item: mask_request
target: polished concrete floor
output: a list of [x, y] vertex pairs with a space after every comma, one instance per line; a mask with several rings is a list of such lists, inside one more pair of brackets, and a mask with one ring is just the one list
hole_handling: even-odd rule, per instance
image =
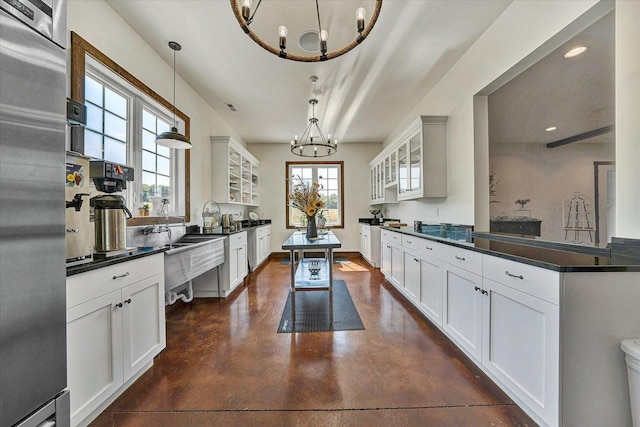
[[95, 426], [498, 426], [532, 426], [537, 425], [434, 327], [412, 308], [384, 279], [379, 270], [371, 268], [355, 254], [345, 263], [336, 265], [336, 277], [345, 281], [366, 329], [353, 331], [284, 334], [276, 332], [288, 293], [289, 267], [275, 257], [247, 279], [245, 285], [222, 302], [212, 299], [199, 299], [189, 304], [177, 303], [167, 311], [167, 347], [156, 359], [154, 365], [94, 421]]

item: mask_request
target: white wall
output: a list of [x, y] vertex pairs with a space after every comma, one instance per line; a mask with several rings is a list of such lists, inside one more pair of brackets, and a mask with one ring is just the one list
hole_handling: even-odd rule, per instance
[[[130, 27], [103, 0], [69, 0], [68, 5], [68, 28], [85, 39], [153, 90], [171, 102], [173, 98], [173, 65], [167, 63]], [[232, 135], [237, 141], [242, 141], [234, 130], [188, 85], [177, 75], [176, 80], [176, 107], [190, 117], [190, 139], [193, 145], [190, 155], [191, 159], [191, 223], [200, 224], [202, 207], [211, 194], [210, 153], [209, 135]]]
[[[390, 216], [398, 217], [407, 223], [417, 219], [470, 224], [476, 223], [475, 206], [488, 211], [488, 201], [476, 200], [475, 194], [478, 190], [488, 194], [488, 190], [483, 187], [489, 184], [476, 183], [476, 175], [485, 181], [488, 174], [487, 156], [475, 153], [474, 116], [474, 96], [508, 70], [513, 67], [553, 36], [598, 2], [594, 0], [582, 1], [571, 0], [567, 1], [515, 1], [505, 11], [487, 30], [399, 125], [383, 144], [388, 145], [417, 115], [448, 115], [448, 166], [449, 196], [445, 199], [424, 200], [387, 206]], [[475, 173], [477, 167], [485, 168], [480, 175]], [[439, 208], [440, 216], [435, 218], [435, 207]], [[474, 162], [474, 155], [479, 159], [480, 163]], [[489, 215], [483, 215], [487, 221]]]
[[[531, 210], [531, 216], [541, 220], [541, 237], [546, 240], [573, 242], [576, 234], [571, 231], [565, 240], [563, 205], [563, 200], [577, 191], [590, 197], [593, 193], [594, 177], [593, 161], [612, 161], [614, 157], [614, 144], [596, 143], [576, 143], [555, 148], [547, 148], [545, 144], [493, 144], [490, 149], [491, 166], [498, 182], [495, 187], [497, 195], [491, 199], [501, 203], [491, 203], [490, 208], [491, 217], [506, 215], [513, 218], [515, 209], [521, 209], [514, 201], [518, 199], [531, 199], [524, 209]], [[589, 233], [581, 232], [578, 239], [586, 243], [590, 242]], [[593, 227], [595, 217], [592, 211], [589, 218]], [[606, 226], [606, 221], [603, 221], [602, 226]], [[592, 200], [590, 208], [594, 209]]]
[[615, 56], [616, 102], [616, 236], [634, 238], [640, 238], [640, 101], [640, 49], [638, 45], [640, 38], [640, 1], [618, 0], [616, 4], [616, 28], [615, 32], [616, 44]]
[[[381, 144], [377, 143], [366, 144], [346, 143], [339, 145], [338, 153], [323, 159], [331, 161], [344, 161], [344, 181], [345, 225], [344, 229], [335, 229], [334, 232], [343, 245], [337, 252], [344, 251], [360, 251], [358, 217], [370, 217], [369, 169], [368, 164], [381, 150]], [[296, 156], [291, 153], [289, 144], [248, 144], [248, 149], [260, 162], [260, 207], [255, 211], [263, 218], [272, 219], [271, 250], [275, 252], [282, 252], [282, 244], [293, 231], [286, 229], [285, 204], [285, 161], [303, 161], [312, 159]]]

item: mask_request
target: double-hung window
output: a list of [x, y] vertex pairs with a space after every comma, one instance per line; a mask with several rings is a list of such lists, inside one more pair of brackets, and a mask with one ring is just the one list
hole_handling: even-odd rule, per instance
[[[87, 122], [84, 132], [84, 154], [94, 159], [102, 159], [133, 167], [135, 180], [127, 184], [127, 189], [124, 194], [130, 209], [135, 214], [145, 204], [150, 210], [152, 216], [165, 215], [185, 215], [185, 152], [156, 145], [155, 140], [156, 136], [170, 129], [173, 123], [172, 112], [94, 59], [87, 55], [84, 79], [85, 104], [87, 108]], [[176, 117], [176, 126], [184, 132], [184, 122]]]
[[[343, 170], [343, 161], [336, 162], [286, 162], [286, 176], [287, 178], [285, 199], [290, 192], [292, 183], [294, 183], [298, 177], [306, 184], [317, 182], [320, 186], [318, 191], [324, 204], [324, 206], [320, 214], [326, 221], [327, 226], [335, 228], [342, 228], [344, 224]], [[306, 219], [306, 215], [296, 208], [290, 205], [287, 198], [286, 208], [287, 228], [295, 228], [304, 226]]]

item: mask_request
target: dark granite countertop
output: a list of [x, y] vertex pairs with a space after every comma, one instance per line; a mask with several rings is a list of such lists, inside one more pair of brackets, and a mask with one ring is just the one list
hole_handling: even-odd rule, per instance
[[382, 226], [382, 228], [471, 250], [559, 272], [640, 272], [640, 258], [636, 264], [633, 260], [621, 264], [612, 258], [608, 248], [591, 246], [582, 246], [568, 243], [556, 242], [549, 242], [533, 239], [487, 233], [473, 233], [473, 242], [467, 242], [433, 236], [415, 231], [412, 227], [402, 227], [398, 228]]
[[66, 272], [67, 277], [86, 272], [102, 268], [124, 262], [130, 261], [139, 258], [167, 251], [169, 249], [166, 245], [162, 247], [150, 247], [130, 248], [132, 249], [119, 255], [103, 259], [92, 259], [91, 261], [82, 263], [75, 265], [71, 265], [67, 267]]

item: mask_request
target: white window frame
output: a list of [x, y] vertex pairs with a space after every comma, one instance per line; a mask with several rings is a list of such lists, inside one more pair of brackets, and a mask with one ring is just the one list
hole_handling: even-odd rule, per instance
[[[137, 208], [141, 206], [142, 184], [142, 112], [144, 107], [173, 126], [174, 120], [173, 113], [89, 55], [85, 55], [86, 62], [85, 73], [89, 75], [94, 79], [125, 97], [128, 101], [127, 136], [127, 165], [134, 168], [134, 181], [128, 183], [127, 188], [123, 192], [132, 213], [136, 216]], [[170, 174], [170, 183], [173, 194], [171, 194], [171, 211], [166, 213], [172, 216], [185, 216], [185, 154], [183, 150], [171, 149]], [[175, 124], [179, 131], [185, 133], [185, 122], [176, 116]]]

